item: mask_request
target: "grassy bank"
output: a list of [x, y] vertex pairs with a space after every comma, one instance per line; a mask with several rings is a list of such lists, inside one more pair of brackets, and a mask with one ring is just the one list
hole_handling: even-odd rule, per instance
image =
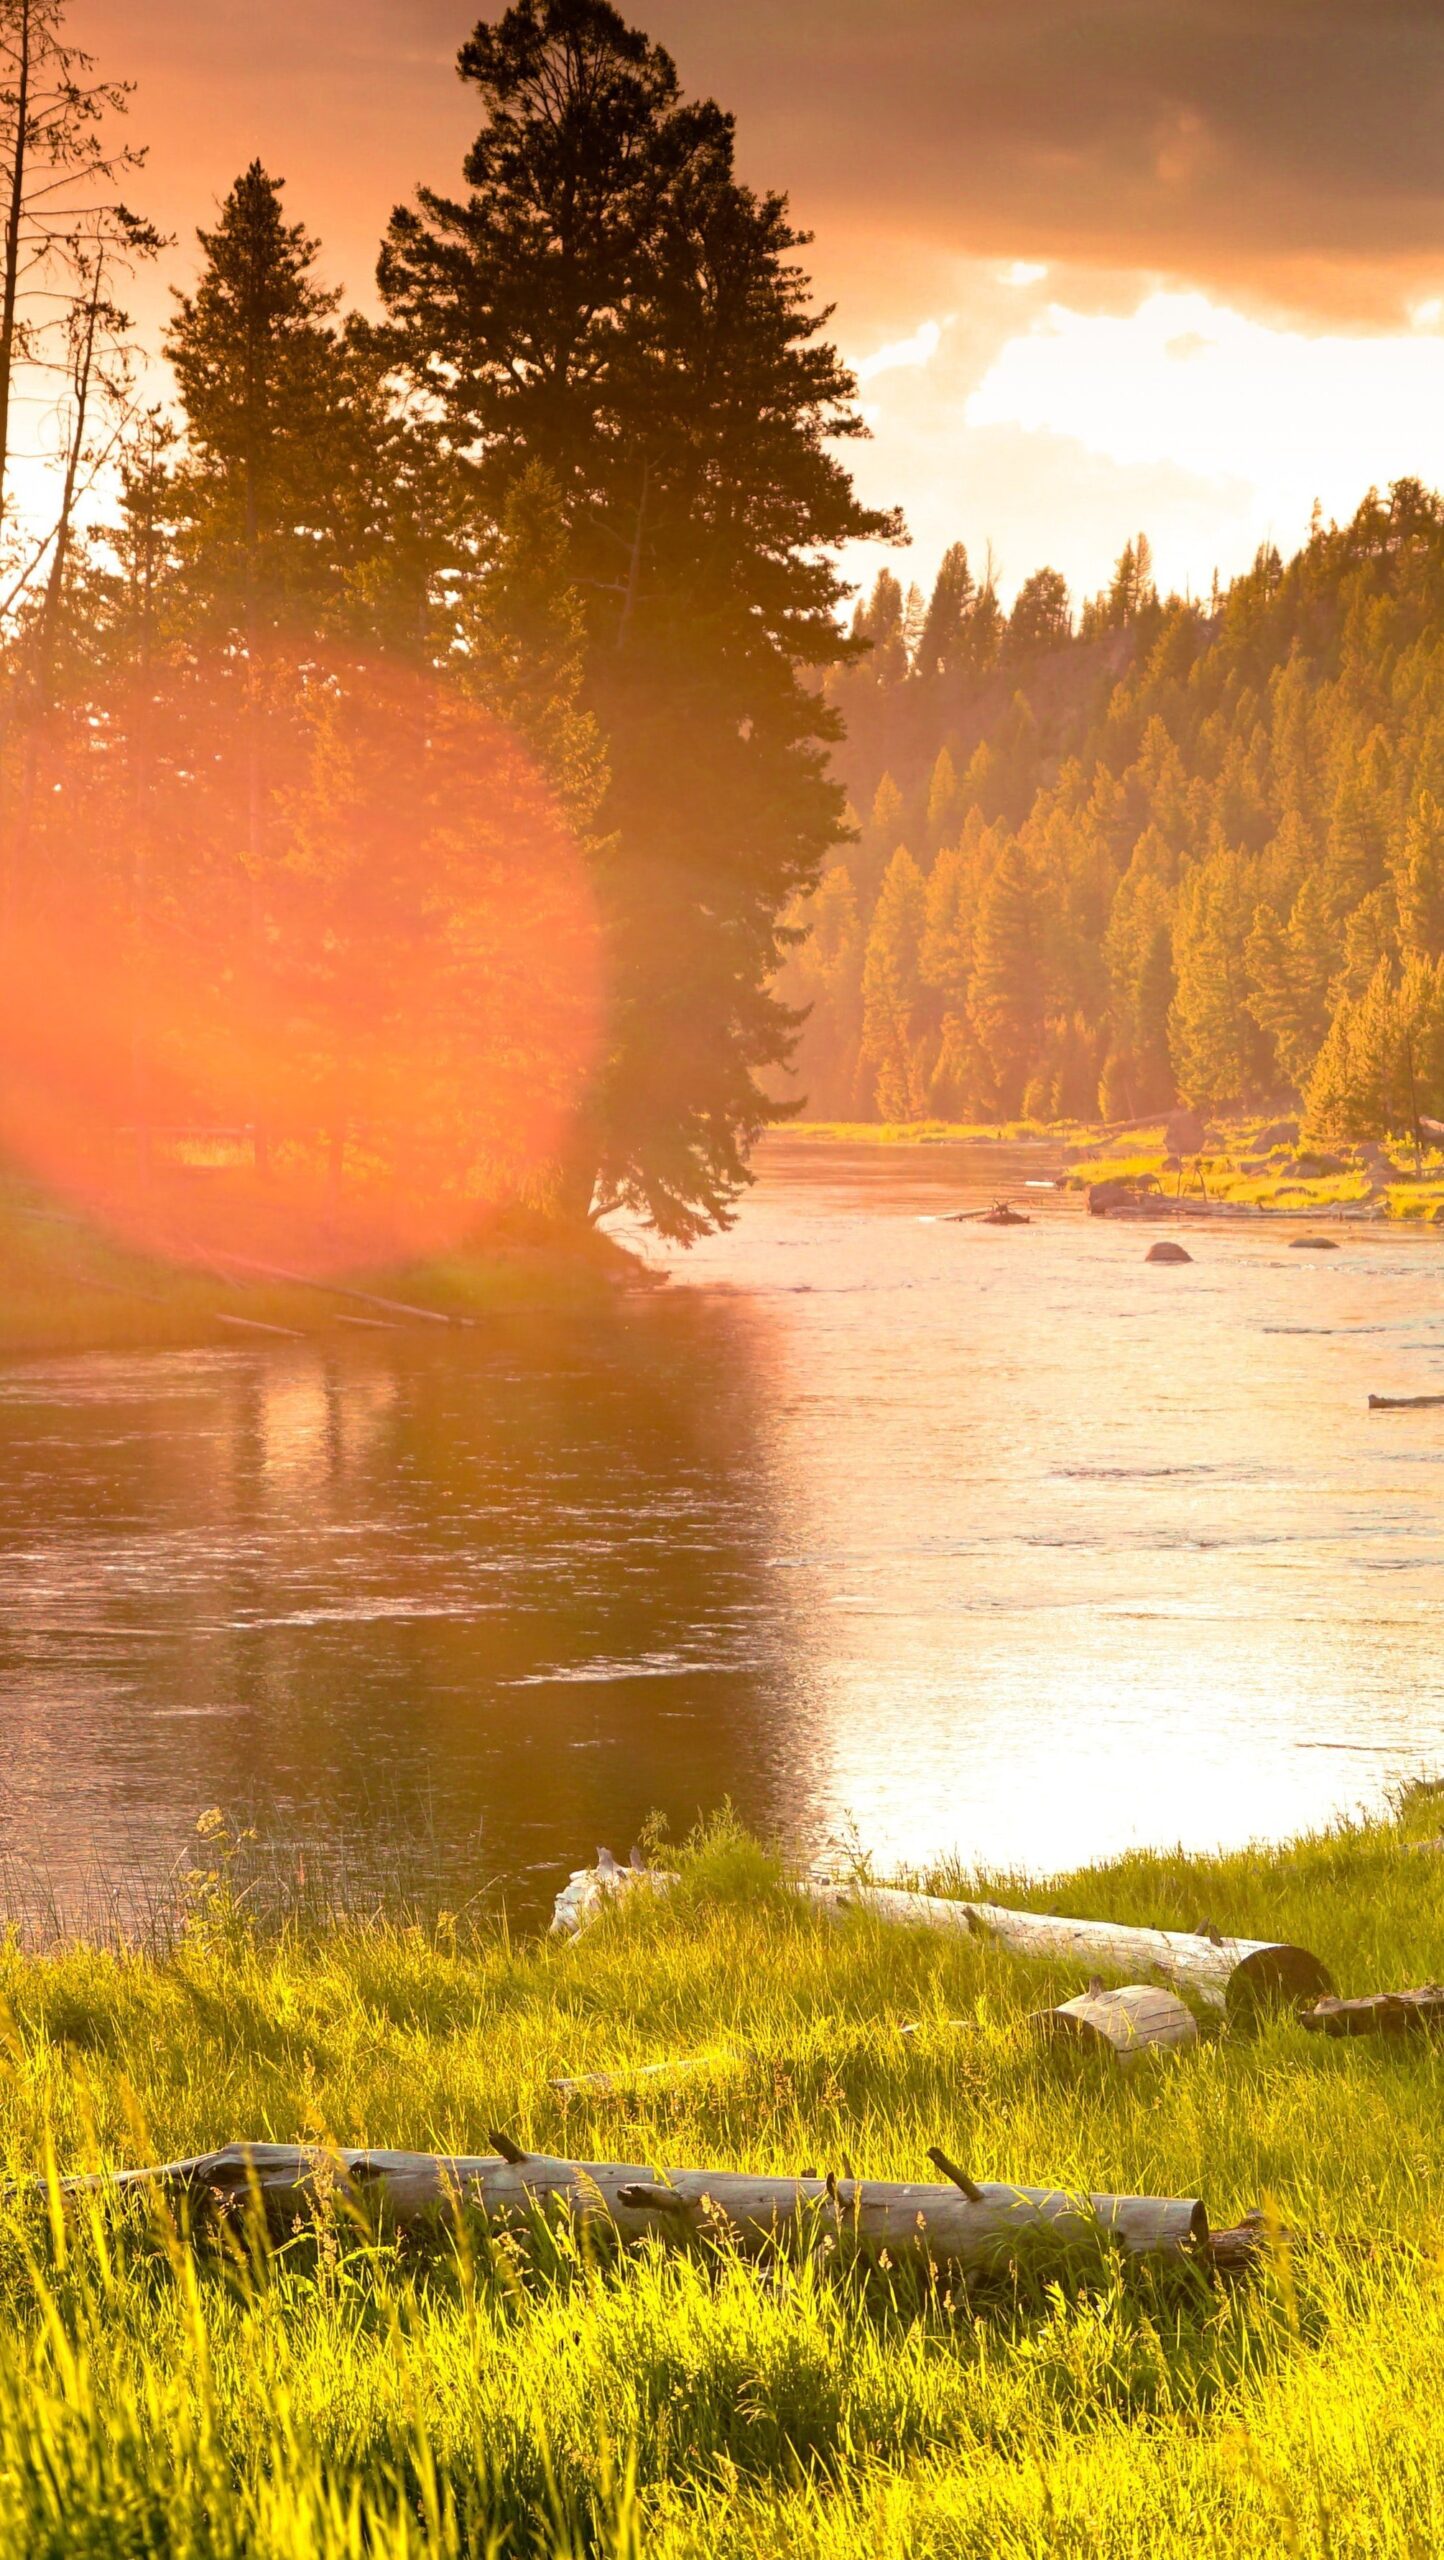
[[1254, 1119], [1219, 1123], [1205, 1152], [1182, 1165], [1168, 1153], [1163, 1122], [1122, 1132], [1076, 1123], [961, 1124], [933, 1121], [904, 1124], [817, 1122], [789, 1124], [787, 1138], [874, 1146], [953, 1145], [1051, 1148], [1064, 1162], [1067, 1187], [1078, 1189], [1105, 1179], [1155, 1179], [1163, 1192], [1297, 1216], [1332, 1210], [1367, 1212], [1406, 1222], [1432, 1222], [1444, 1209], [1444, 1150], [1426, 1149], [1417, 1173], [1406, 1149], [1395, 1149], [1396, 1178], [1379, 1178], [1377, 1151], [1345, 1148], [1321, 1153], [1264, 1139], [1270, 1124]]
[[24, 1184], [0, 1175], [0, 1355], [32, 1352], [233, 1344], [323, 1334], [353, 1340], [379, 1327], [432, 1326], [406, 1310], [426, 1310], [462, 1322], [496, 1313], [559, 1310], [595, 1303], [608, 1289], [642, 1277], [636, 1258], [596, 1231], [548, 1232], [541, 1222], [479, 1237], [473, 1249], [449, 1257], [365, 1275], [358, 1290], [322, 1288], [211, 1266], [181, 1253], [172, 1259], [129, 1251], [82, 1217]]
[[[480, 2151], [498, 2123], [532, 2146], [587, 2156], [919, 2176], [936, 2141], [979, 2174], [1203, 2195], [1218, 2222], [1269, 2196], [1300, 2241], [1246, 2288], [1216, 2294], [1119, 2276], [1089, 2290], [924, 2299], [909, 2281], [647, 2254], [611, 2267], [502, 2246], [427, 2264], [363, 2245], [341, 2222], [258, 2267], [192, 2253], [104, 2212], [62, 2242], [33, 2208], [0, 2217], [0, 2551], [359, 2560], [359, 2554], [576, 2553], [760, 2560], [944, 2560], [1426, 2554], [1444, 2543], [1444, 2208], [1439, 2149], [1444, 2069], [1432, 2045], [1322, 2044], [1288, 2021], [1119, 2072], [1038, 2049], [1024, 2021], [1043, 1997], [1079, 1988], [1075, 1974], [854, 1917], [839, 1925], [789, 1903], [750, 1844], [714, 1834], [671, 1904], [614, 1915], [576, 1945], [512, 1944], [504, 1933], [357, 1925], [310, 1938], [256, 1933], [223, 1893], [201, 1894], [193, 1927], [165, 1957], [84, 1949], [4, 1953], [0, 2142], [9, 2169], [181, 2155], [240, 2133]], [[1247, 1858], [1142, 1857], [1049, 1884], [1060, 1909], [1297, 1936], [1353, 1990], [1444, 1975], [1439, 1860], [1408, 1846], [1439, 1826], [1440, 1804], [1421, 1795], [1393, 1819]], [[551, 2090], [557, 2075], [703, 2055], [701, 2071], [574, 2098]]]

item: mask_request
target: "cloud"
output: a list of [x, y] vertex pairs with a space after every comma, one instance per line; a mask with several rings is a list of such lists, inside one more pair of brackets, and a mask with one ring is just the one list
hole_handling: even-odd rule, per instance
[[997, 259], [1089, 262], [1262, 294], [1300, 311], [1352, 310], [1376, 318], [1399, 306], [1407, 277], [1444, 276], [1444, 10], [1437, 0], [1090, 0], [914, 0], [905, 11], [880, 9], [877, 0], [792, 0], [784, 13], [755, 0], [662, 0], [653, 21], [692, 82], [704, 82], [737, 109], [745, 156], [760, 175], [787, 183], [818, 226]]
[[1243, 482], [1292, 523], [1317, 495], [1330, 513], [1350, 513], [1368, 484], [1411, 473], [1444, 476], [1444, 339], [1436, 335], [1311, 334], [1268, 325], [1197, 293], [1155, 291], [1126, 314], [1086, 313], [1055, 302], [1031, 329], [1005, 343], [967, 403], [967, 423], [1070, 436], [1109, 461], [1132, 469], [1167, 464], [1207, 482]]
[[947, 323], [925, 319], [909, 338], [889, 342], [873, 353], [854, 362], [853, 371], [859, 383], [866, 383], [885, 373], [929, 365], [936, 355]]

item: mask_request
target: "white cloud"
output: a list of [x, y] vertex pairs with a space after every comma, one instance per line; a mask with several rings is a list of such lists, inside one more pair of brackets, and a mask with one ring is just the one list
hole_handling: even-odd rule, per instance
[[886, 344], [872, 354], [854, 362], [853, 370], [859, 382], [871, 381], [879, 375], [901, 369], [928, 366], [936, 355], [947, 323], [929, 319], [921, 323], [911, 337]]
[[1020, 291], [1046, 279], [1050, 270], [1046, 263], [1019, 259], [1004, 264], [995, 271], [998, 282]]
[[1173, 468], [1212, 486], [1241, 485], [1251, 493], [1251, 513], [1262, 528], [1276, 523], [1280, 536], [1302, 526], [1315, 496], [1332, 515], [1350, 514], [1368, 486], [1412, 473], [1436, 482], [1444, 477], [1444, 339], [1429, 335], [1352, 337], [1270, 328], [1198, 293], [1154, 291], [1126, 316], [1083, 313], [1055, 302], [1031, 329], [1005, 343], [965, 405], [970, 428], [1008, 427], [1069, 438], [1124, 469]]

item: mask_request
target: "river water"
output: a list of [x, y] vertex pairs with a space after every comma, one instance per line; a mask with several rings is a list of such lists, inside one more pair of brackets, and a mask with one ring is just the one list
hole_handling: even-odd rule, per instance
[[566, 1869], [606, 1842], [623, 1855], [653, 1809], [677, 1832], [728, 1796], [748, 1819], [808, 1852], [854, 1838], [886, 1864], [943, 1857], [1046, 1871], [1144, 1840], [1205, 1844], [1287, 1834], [1443, 1761], [1439, 1530], [1444, 1410], [1370, 1414], [1367, 1393], [1444, 1391], [1444, 1250], [1437, 1236], [1349, 1227], [1333, 1254], [1289, 1250], [1290, 1229], [1223, 1226], [1190, 1234], [1191, 1268], [1147, 1267], [1148, 1229], [1086, 1219], [1075, 1199], [1040, 1191], [1027, 1229], [942, 1222], [1045, 1159], [773, 1140], [735, 1230], [682, 1257], [651, 1256], [668, 1281], [585, 1323], [501, 1318], [464, 1335], [399, 1331], [289, 1345], [32, 1360], [0, 1370], [0, 1903], [70, 1911], [162, 1893], [207, 1805], [250, 1820], [281, 1879], [326, 1867], [359, 1891], [425, 1872], [448, 1901], [491, 1892], [531, 1919]]

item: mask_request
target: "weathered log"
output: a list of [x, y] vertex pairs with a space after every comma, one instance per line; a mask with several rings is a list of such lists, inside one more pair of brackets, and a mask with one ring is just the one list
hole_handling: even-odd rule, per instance
[[1267, 2006], [1299, 2006], [1335, 1990], [1326, 1968], [1308, 1951], [1287, 1943], [1168, 1931], [1025, 1912], [859, 1882], [832, 1884], [810, 1881], [799, 1889], [831, 1909], [857, 1908], [889, 1920], [982, 1934], [1020, 1957], [1069, 1959], [1087, 1964], [1090, 1971], [1136, 1977], [1147, 1972], [1237, 2018]]
[[1130, 1985], [1108, 1991], [1096, 1976], [1085, 1993], [1035, 2015], [1031, 2022], [1041, 2035], [1088, 2044], [1108, 2051], [1126, 2063], [1150, 2049], [1185, 2048], [1198, 2043], [1198, 2024], [1189, 2008], [1173, 1993], [1158, 1986]]
[[[840, 1883], [815, 1877], [801, 1880], [794, 1888], [799, 1895], [835, 1912], [858, 1908], [888, 1921], [986, 1935], [1018, 1956], [1063, 1958], [1084, 1961], [1090, 1970], [1130, 1976], [1148, 1972], [1237, 2018], [1268, 2006], [1298, 2006], [1335, 1990], [1329, 1972], [1309, 1951], [1284, 1943], [1220, 1937], [1216, 1932], [1167, 1932], [1108, 1922], [1079, 1921], [852, 1880]], [[679, 1881], [674, 1872], [621, 1864], [603, 1848], [595, 1868], [576, 1871], [556, 1897], [552, 1933], [577, 1936], [612, 1903], [638, 1888], [664, 1893]]]
[[322, 1278], [251, 1257], [217, 1249], [219, 1260], [253, 1276], [279, 1282], [287, 1286], [313, 1289], [325, 1295], [345, 1297], [388, 1313], [442, 1326], [454, 1326], [469, 1323], [469, 1319], [441, 1310], [404, 1301], [331, 1278]]
[[1432, 1984], [1401, 1992], [1385, 1992], [1348, 1999], [1323, 1998], [1301, 2014], [1300, 2023], [1310, 2031], [1334, 2037], [1369, 2035], [1391, 2036], [1444, 2025], [1444, 1986]]
[[465, 2209], [502, 2228], [524, 2226], [540, 2211], [612, 2226], [620, 2239], [683, 2243], [713, 2235], [752, 2255], [786, 2242], [830, 2240], [842, 2249], [982, 2272], [1020, 2254], [1056, 2260], [1103, 2240], [1132, 2258], [1208, 2262], [1209, 2225], [1199, 2199], [1123, 2196], [974, 2182], [950, 2164], [947, 2184], [888, 2182], [684, 2168], [661, 2175], [649, 2166], [578, 2162], [524, 2153], [507, 2141], [495, 2156], [471, 2157], [238, 2142], [197, 2158], [64, 2182], [65, 2192], [147, 2193], [170, 2206], [240, 2212], [259, 2205], [269, 2225], [285, 2229], [339, 2197], [378, 2225], [424, 2236]]
[[1370, 1393], [1367, 1404], [1371, 1410], [1393, 1410], [1416, 1409], [1444, 1406], [1444, 1394], [1427, 1394], [1405, 1397], [1382, 1396]]

